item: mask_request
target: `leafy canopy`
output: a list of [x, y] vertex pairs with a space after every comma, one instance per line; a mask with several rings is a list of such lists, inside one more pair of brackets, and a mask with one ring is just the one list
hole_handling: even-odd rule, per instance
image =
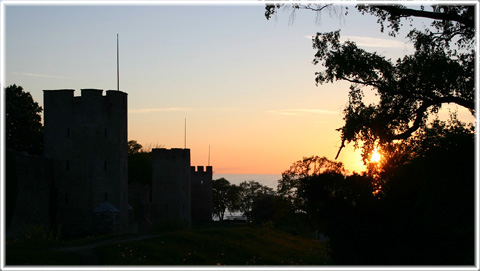
[[225, 213], [228, 209], [230, 212], [238, 210], [239, 192], [239, 187], [235, 185], [230, 183], [229, 181], [224, 178], [219, 178], [221, 179], [213, 180], [212, 185], [213, 215], [217, 216], [221, 222], [223, 221]]
[[251, 217], [251, 212], [256, 201], [267, 195], [273, 195], [274, 193], [273, 189], [269, 187], [263, 185], [256, 181], [250, 180], [252, 181], [243, 181], [238, 185], [239, 189], [238, 190], [239, 194], [238, 201], [238, 208], [240, 212], [245, 215], [249, 218]]
[[144, 147], [135, 140], [131, 140], [129, 141], [128, 142], [128, 155], [133, 155], [139, 153], [142, 149]]
[[17, 151], [30, 153], [31, 154], [42, 154], [43, 150], [43, 134], [41, 118], [42, 107], [38, 105], [38, 103], [34, 101], [30, 93], [23, 90], [23, 87], [14, 84], [5, 88], [6, 116], [5, 115], [6, 127], [6, 147]]
[[290, 201], [298, 208], [303, 205], [302, 200], [299, 196], [299, 194], [302, 190], [302, 180], [323, 174], [337, 174], [342, 176], [346, 174], [346, 170], [344, 168], [342, 163], [329, 160], [326, 157], [312, 156], [310, 157], [304, 157], [303, 159], [296, 162], [291, 165], [290, 169], [282, 173], [282, 178], [279, 182], [277, 188], [277, 193], [284, 198]]
[[[353, 41], [340, 42], [340, 31], [318, 33], [313, 39], [313, 48], [317, 50], [312, 64], [324, 66], [324, 70], [316, 73], [316, 85], [342, 80], [351, 82], [348, 103], [344, 110], [344, 126], [340, 128], [342, 143], [337, 156], [346, 143], [354, 143], [356, 148], [362, 141], [364, 162], [368, 160], [375, 144], [384, 145], [395, 140], [404, 140], [410, 138], [420, 127], [425, 127], [429, 115], [435, 115], [444, 103], [453, 103], [468, 109], [474, 114], [475, 104], [475, 36], [474, 19], [475, 7], [471, 5], [457, 6], [435, 5], [431, 6], [431, 11], [426, 11], [422, 5], [419, 9], [412, 9], [402, 5], [356, 5], [357, 9], [364, 14], [370, 14], [377, 17], [382, 33], [388, 27], [390, 36], [397, 36], [404, 18], [412, 23], [414, 17], [419, 17], [432, 19], [430, 27], [425, 29], [412, 29], [407, 36], [414, 45], [415, 53], [393, 61], [373, 52], [368, 52], [360, 48]], [[365, 104], [364, 99], [364, 90], [369, 88], [375, 91], [379, 99], [378, 104]], [[293, 9], [307, 9], [320, 12], [326, 8], [332, 8], [332, 5], [310, 5], [293, 5]], [[282, 4], [267, 5], [265, 14], [268, 20], [279, 9], [286, 6]]]

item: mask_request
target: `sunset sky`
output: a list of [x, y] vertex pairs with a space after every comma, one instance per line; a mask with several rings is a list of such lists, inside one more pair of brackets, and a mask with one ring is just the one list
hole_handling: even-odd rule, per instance
[[[191, 165], [207, 165], [209, 144], [212, 148], [210, 161], [215, 173], [279, 174], [304, 156], [319, 155], [333, 160], [340, 145], [340, 133], [335, 130], [343, 125], [342, 111], [348, 101], [349, 84], [342, 82], [315, 86], [315, 72], [323, 68], [312, 64], [315, 51], [312, 47], [311, 36], [316, 33], [341, 29], [342, 38], [355, 41], [361, 47], [394, 59], [413, 52], [412, 45], [404, 41], [405, 31], [395, 39], [381, 32], [374, 16], [360, 15], [351, 5], [347, 16], [323, 13], [319, 21], [313, 11], [297, 11], [294, 20], [290, 22], [292, 12], [280, 12], [276, 18], [266, 21], [264, 4], [257, 2], [226, 4], [171, 5], [159, 2], [155, 5], [68, 5], [64, 6], [42, 5], [16, 5], [14, 1], [4, 5], [4, 42], [5, 50], [3, 87], [13, 84], [21, 85], [43, 107], [43, 89], [75, 89], [78, 96], [81, 88], [116, 89], [116, 35], [120, 36], [120, 90], [127, 92], [129, 104], [128, 125], [128, 138], [146, 146], [162, 146], [168, 148], [184, 148], [184, 123], [187, 118], [187, 148], [191, 149]], [[350, 146], [343, 150], [339, 158], [351, 172], [363, 170], [359, 149], [356, 153]], [[468, 120], [474, 120], [469, 114], [461, 110], [459, 115]], [[416, 20], [417, 25], [422, 26], [422, 20]], [[342, 13], [338, 5], [336, 11]]]

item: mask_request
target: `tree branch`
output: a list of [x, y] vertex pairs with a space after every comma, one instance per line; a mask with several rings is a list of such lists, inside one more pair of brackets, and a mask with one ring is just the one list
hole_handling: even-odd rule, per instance
[[[444, 103], [455, 103], [468, 109], [474, 110], [476, 104], [472, 101], [469, 101], [459, 97], [455, 97], [449, 96], [451, 97], [442, 97], [433, 99], [425, 100], [423, 104], [417, 109], [415, 113], [416, 117], [412, 126], [402, 133], [395, 135], [390, 135], [384, 140], [388, 141], [399, 140], [403, 140], [409, 138], [413, 133], [419, 129], [423, 121], [424, 114], [430, 106], [443, 104]], [[335, 157], [335, 161], [340, 154], [341, 150], [345, 147], [345, 143], [346, 139], [342, 139], [342, 143]]]
[[452, 13], [447, 13], [433, 12], [421, 10], [417, 10], [405, 8], [401, 8], [393, 6], [386, 6], [382, 5], [382, 6], [373, 5], [370, 7], [374, 7], [385, 11], [389, 13], [393, 16], [407, 16], [420, 17], [440, 20], [453, 21], [460, 23], [470, 28], [474, 28], [475, 24], [474, 20]]
[[338, 151], [336, 157], [335, 155], [335, 160], [337, 159], [341, 151], [345, 146], [345, 139], [342, 139], [342, 143]]
[[302, 8], [318, 12], [319, 11], [321, 11], [327, 7], [331, 6], [333, 4], [326, 4], [318, 8], [314, 8], [310, 5], [303, 6], [297, 5], [299, 6], [295, 7], [299, 9]]
[[351, 83], [361, 84], [366, 86], [370, 86], [378, 88], [381, 87], [382, 84], [383, 86], [382, 82], [378, 81], [371, 80], [369, 81], [363, 81], [356, 79], [350, 79], [344, 76], [341, 76], [340, 79], [347, 81]]
[[416, 111], [416, 117], [413, 125], [404, 132], [396, 135], [392, 135], [386, 139], [387, 141], [398, 140], [406, 139], [411, 136], [413, 132], [417, 131], [422, 123], [424, 114], [430, 106], [443, 104], [444, 103], [455, 103], [459, 105], [467, 108], [473, 110], [476, 104], [472, 101], [469, 101], [462, 98], [456, 97], [442, 97], [440, 98], [436, 98], [432, 100], [426, 100]]

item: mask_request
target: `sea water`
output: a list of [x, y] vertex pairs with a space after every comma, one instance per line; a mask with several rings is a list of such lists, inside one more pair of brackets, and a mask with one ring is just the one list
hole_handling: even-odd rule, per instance
[[276, 191], [278, 183], [278, 180], [282, 179], [281, 178], [281, 174], [228, 174], [214, 173], [213, 176], [213, 180], [218, 180], [216, 179], [224, 178], [230, 182], [232, 184], [238, 185], [239, 184], [244, 181], [255, 181], [263, 185], [271, 188], [275, 190]]

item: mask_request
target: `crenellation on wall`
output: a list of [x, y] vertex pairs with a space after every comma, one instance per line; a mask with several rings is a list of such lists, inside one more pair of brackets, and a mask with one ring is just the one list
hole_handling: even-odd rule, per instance
[[212, 218], [213, 199], [212, 194], [212, 185], [213, 171], [212, 166], [197, 166], [196, 169], [193, 165], [191, 168], [191, 200], [192, 220], [197, 221], [210, 221]]
[[191, 172], [194, 173], [209, 173], [213, 174], [213, 170], [212, 166], [191, 166]]
[[81, 97], [84, 98], [99, 97], [103, 97], [103, 90], [99, 89], [81, 89]]

